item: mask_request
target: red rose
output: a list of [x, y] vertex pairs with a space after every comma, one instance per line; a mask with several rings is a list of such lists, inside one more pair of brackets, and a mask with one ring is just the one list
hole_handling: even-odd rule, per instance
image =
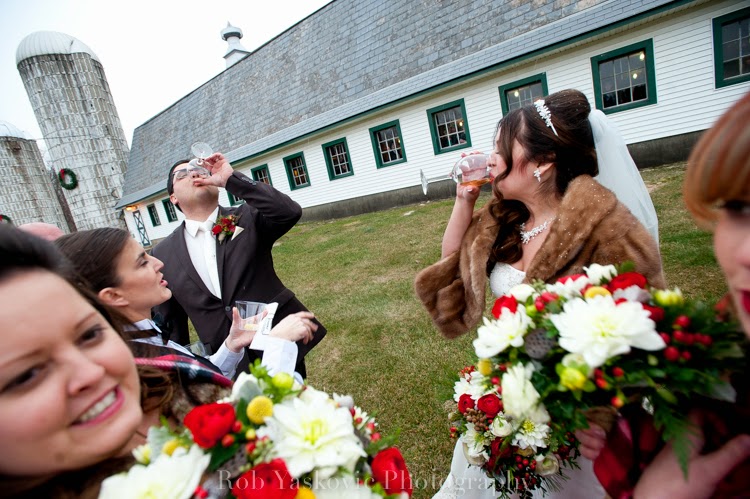
[[473, 409], [475, 406], [473, 398], [468, 394], [464, 394], [460, 396], [458, 403], [458, 408], [461, 413], [465, 413], [467, 409]]
[[184, 420], [184, 425], [191, 431], [194, 440], [196, 444], [205, 449], [212, 447], [218, 443], [231, 429], [236, 419], [235, 411], [233, 405], [222, 403], [215, 403], [197, 406], [187, 414]]
[[222, 227], [218, 224], [213, 226], [212, 231], [213, 235], [217, 235], [222, 232]]
[[270, 462], [259, 464], [239, 477], [232, 488], [232, 494], [239, 499], [294, 499], [298, 492], [297, 487], [283, 459], [275, 459]]
[[561, 277], [556, 281], [563, 284], [569, 281], [574, 281], [582, 277], [585, 278], [587, 277], [586, 274], [578, 273], [580, 274], [575, 274]]
[[489, 418], [494, 418], [502, 409], [502, 403], [496, 395], [492, 394], [488, 394], [481, 397], [477, 402], [477, 408], [481, 411], [485, 413]]
[[496, 319], [500, 317], [503, 308], [506, 308], [512, 312], [510, 313], [516, 313], [518, 304], [516, 298], [511, 295], [505, 295], [498, 298], [495, 303], [492, 310], [492, 314]]
[[399, 494], [406, 492], [410, 498], [413, 492], [412, 481], [405, 462], [398, 448], [394, 447], [390, 447], [379, 452], [374, 458], [371, 465], [373, 477], [376, 482], [382, 485], [388, 495]]
[[654, 322], [658, 322], [664, 319], [664, 311], [662, 308], [653, 306], [646, 304], [642, 304], [643, 308], [650, 313], [650, 317]]
[[647, 279], [642, 275], [635, 272], [627, 272], [614, 277], [607, 286], [610, 292], [614, 292], [615, 290], [628, 288], [632, 286], [637, 286], [643, 289], [645, 289], [647, 285]]
[[499, 460], [504, 459], [510, 456], [511, 452], [511, 447], [512, 446], [508, 445], [501, 451], [502, 446], [504, 442], [504, 438], [497, 438], [491, 442], [491, 448], [490, 457], [488, 463], [488, 467], [490, 470], [494, 470]]

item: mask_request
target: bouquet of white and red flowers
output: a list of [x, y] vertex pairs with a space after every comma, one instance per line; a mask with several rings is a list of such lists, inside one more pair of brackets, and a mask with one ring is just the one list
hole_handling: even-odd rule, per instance
[[588, 427], [588, 419], [608, 428], [623, 405], [638, 404], [649, 412], [663, 439], [673, 444], [685, 471], [689, 446], [685, 432], [690, 431], [687, 416], [691, 398], [700, 396], [729, 401], [735, 396], [727, 375], [745, 369], [742, 345], [746, 339], [738, 327], [705, 303], [686, 300], [679, 290], [658, 290], [650, 287], [645, 278], [627, 267], [592, 265], [583, 274], [565, 277], [552, 284], [538, 283], [518, 285], [494, 302], [491, 318], [484, 318], [473, 344], [478, 358], [477, 365], [463, 369], [455, 386], [455, 406], [450, 415], [452, 436], [460, 438], [469, 463], [481, 467], [493, 481], [501, 498], [515, 492], [529, 496], [532, 490], [554, 491], [565, 478], [564, 468], [576, 467], [577, 443], [572, 432]]
[[131, 497], [222, 497], [284, 499], [343, 498], [367, 499], [408, 498], [413, 493], [412, 481], [400, 451], [393, 444], [395, 439], [381, 436], [374, 418], [355, 405], [350, 396], [329, 395], [306, 385], [301, 385], [285, 372], [272, 376], [256, 362], [249, 374], [240, 374], [228, 399], [194, 408], [184, 419], [184, 427], [173, 431], [166, 422], [149, 430], [147, 444], [136, 449], [133, 453], [139, 462], [127, 472], [110, 477], [103, 482], [100, 497], [113, 497], [125, 492]]

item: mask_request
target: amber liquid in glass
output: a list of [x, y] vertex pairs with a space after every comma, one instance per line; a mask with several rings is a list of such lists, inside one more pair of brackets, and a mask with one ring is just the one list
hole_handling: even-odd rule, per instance
[[488, 178], [481, 178], [483, 179], [469, 180], [471, 181], [461, 182], [460, 185], [466, 187], [479, 187], [490, 182], [492, 180]]

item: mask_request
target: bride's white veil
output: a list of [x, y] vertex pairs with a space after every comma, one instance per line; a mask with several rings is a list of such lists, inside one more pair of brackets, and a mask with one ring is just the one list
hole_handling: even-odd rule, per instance
[[595, 109], [590, 112], [589, 119], [592, 130], [598, 160], [599, 174], [596, 178], [601, 184], [614, 192], [618, 198], [648, 230], [659, 245], [658, 226], [658, 220], [654, 206], [644, 182], [638, 170], [616, 125], [599, 110]]

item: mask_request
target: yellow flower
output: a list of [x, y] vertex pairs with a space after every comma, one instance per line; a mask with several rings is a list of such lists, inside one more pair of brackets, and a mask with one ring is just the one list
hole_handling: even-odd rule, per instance
[[316, 497], [314, 493], [310, 488], [303, 486], [302, 486], [298, 488], [298, 491], [295, 497], [295, 499], [315, 499]]
[[586, 290], [584, 294], [584, 298], [588, 299], [592, 298], [596, 296], [610, 296], [611, 294], [606, 288], [599, 286], [592, 286]]
[[251, 428], [250, 428], [246, 431], [245, 438], [249, 441], [254, 441], [256, 438], [256, 433], [255, 429]]
[[260, 425], [264, 423], [265, 419], [273, 414], [273, 403], [270, 398], [262, 395], [254, 397], [247, 407], [247, 416], [252, 423]]
[[477, 365], [477, 369], [481, 375], [487, 376], [491, 374], [492, 370], [492, 362], [488, 359], [479, 359]]
[[674, 290], [658, 290], [654, 292], [654, 299], [657, 304], [662, 307], [671, 306], [678, 306], [684, 304], [684, 299], [682, 294], [679, 288], [675, 288]]
[[271, 384], [276, 388], [282, 390], [288, 390], [292, 388], [294, 381], [293, 377], [287, 373], [283, 372], [279, 372], [273, 376], [271, 380]]
[[172, 456], [172, 455], [176, 449], [180, 447], [180, 442], [176, 439], [172, 439], [168, 441], [167, 441], [162, 448], [162, 453], [168, 455], [168, 456]]
[[564, 367], [560, 375], [560, 384], [571, 391], [581, 390], [586, 382], [587, 378], [580, 370], [572, 367]]

